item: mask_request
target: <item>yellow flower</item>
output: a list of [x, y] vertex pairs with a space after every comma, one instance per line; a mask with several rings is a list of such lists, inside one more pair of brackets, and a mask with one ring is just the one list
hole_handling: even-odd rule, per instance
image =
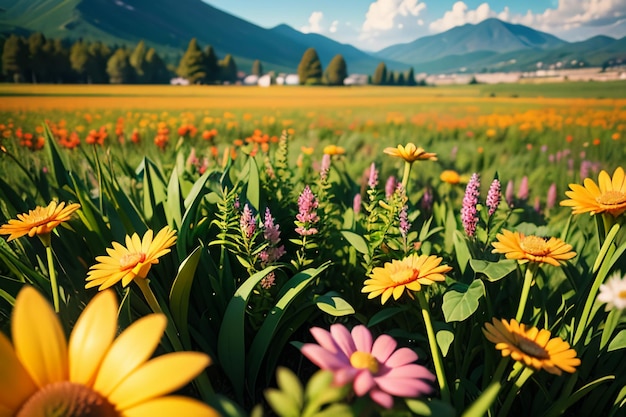
[[584, 181], [584, 186], [577, 184], [569, 184], [571, 190], [565, 193], [570, 199], [559, 202], [561, 206], [568, 206], [572, 207], [572, 214], [578, 214], [588, 212], [593, 215], [606, 212], [615, 217], [619, 216], [626, 211], [626, 176], [622, 167], [618, 167], [611, 178], [605, 170], [601, 171], [598, 177], [598, 184], [588, 177]]
[[27, 213], [17, 215], [17, 219], [10, 219], [7, 224], [0, 226], [0, 234], [10, 234], [8, 241], [21, 237], [28, 234], [30, 238], [36, 235], [44, 235], [48, 234], [61, 223], [68, 220], [73, 212], [80, 208], [80, 204], [70, 204], [65, 207], [65, 202], [58, 203], [54, 200], [46, 207], [39, 206]]
[[210, 357], [200, 352], [179, 352], [167, 354], [148, 360], [160, 342], [167, 321], [163, 314], [148, 315], [135, 322], [117, 337], [117, 302], [112, 291], [100, 292], [87, 306], [76, 323], [68, 342], [60, 322], [48, 303], [33, 287], [26, 286], [18, 295], [12, 317], [11, 327], [13, 344], [0, 332], [0, 415], [17, 417], [59, 415], [74, 417], [87, 415], [113, 417], [140, 417], [178, 415], [193, 416], [218, 416], [215, 411], [199, 401], [181, 396], [163, 396], [183, 387], [210, 364]]
[[301, 152], [305, 155], [312, 155], [314, 151], [314, 147], [302, 146], [301, 147]]
[[113, 242], [113, 248], [107, 248], [108, 256], [100, 256], [96, 257], [97, 264], [93, 265], [88, 273], [86, 288], [100, 286], [99, 290], [103, 290], [112, 286], [121, 281], [125, 288], [133, 279], [146, 277], [152, 265], [159, 262], [158, 258], [170, 252], [170, 247], [176, 243], [175, 231], [166, 226], [153, 238], [153, 231], [148, 229], [142, 240], [136, 233], [132, 236], [126, 236], [126, 246]]
[[517, 232], [513, 232], [503, 229], [501, 234], [496, 235], [497, 241], [492, 243], [493, 247], [492, 253], [503, 253], [507, 259], [525, 260], [537, 263], [547, 263], [556, 266], [560, 266], [559, 261], [563, 261], [568, 260], [576, 256], [576, 252], [572, 251], [572, 246], [559, 239], [554, 237], [548, 238], [532, 235], [525, 236], [524, 234]]
[[369, 279], [364, 282], [363, 293], [369, 293], [368, 298], [371, 299], [381, 295], [381, 303], [384, 304], [392, 295], [396, 301], [402, 294], [405, 290], [420, 291], [422, 285], [429, 285], [437, 281], [444, 281], [444, 274], [450, 271], [452, 268], [446, 265], [440, 265], [442, 258], [434, 256], [412, 254], [401, 260], [394, 260], [385, 264], [383, 267], [377, 267], [373, 269]]
[[576, 351], [566, 342], [559, 337], [551, 338], [550, 331], [543, 329], [539, 330], [535, 327], [526, 328], [525, 324], [519, 324], [515, 319], [511, 319], [510, 324], [506, 319], [498, 320], [494, 317], [491, 323], [486, 323], [483, 332], [487, 339], [496, 344], [496, 349], [501, 351], [503, 357], [509, 356], [516, 361], [520, 362], [527, 366], [537, 370], [543, 369], [552, 374], [561, 375], [563, 371], [570, 373], [575, 372], [575, 367], [581, 365], [581, 360], [576, 357]]
[[434, 161], [438, 159], [437, 158], [435, 153], [427, 153], [423, 148], [419, 147], [412, 143], [408, 143], [406, 146], [398, 145], [397, 148], [390, 147], [384, 148], [384, 153], [392, 156], [401, 158], [408, 162], [413, 162], [417, 160], [430, 160]]
[[345, 154], [345, 150], [343, 147], [335, 145], [328, 145], [323, 149], [323, 153], [326, 154], [333, 156], [334, 155], [341, 155]]
[[441, 182], [442, 181], [451, 184], [458, 184], [460, 181], [460, 176], [456, 171], [452, 170], [444, 170], [440, 175]]

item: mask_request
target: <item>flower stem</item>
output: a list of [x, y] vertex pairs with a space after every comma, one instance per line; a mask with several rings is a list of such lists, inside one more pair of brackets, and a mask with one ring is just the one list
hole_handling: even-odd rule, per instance
[[521, 388], [534, 372], [533, 368], [525, 367], [524, 366], [524, 370], [511, 388], [499, 413], [497, 417], [504, 417], [509, 415], [509, 411], [512, 404], [518, 393]]
[[442, 355], [437, 343], [430, 316], [428, 304], [422, 291], [417, 291], [417, 297], [422, 313], [427, 333], [430, 348], [433, 359], [436, 374], [441, 393], [442, 400], [449, 403], [451, 398], [443, 364]]
[[407, 161], [405, 161], [403, 175], [401, 183], [405, 190], [407, 189], [408, 182], [410, 174], [412, 163]]
[[523, 286], [521, 294], [517, 312], [515, 318], [517, 322], [520, 322], [523, 316], [530, 290], [531, 285], [534, 278], [535, 273], [537, 270], [537, 266], [533, 263], [529, 263], [526, 269]]
[[53, 298], [53, 303], [56, 314], [59, 312], [59, 291], [53, 260], [53, 255], [51, 246], [49, 241], [46, 247], [47, 262], [48, 264], [48, 270], [50, 281]]

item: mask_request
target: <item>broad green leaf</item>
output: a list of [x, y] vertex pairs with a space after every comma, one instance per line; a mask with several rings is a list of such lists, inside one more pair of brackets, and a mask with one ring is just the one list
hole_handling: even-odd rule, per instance
[[454, 286], [463, 290], [461, 291], [452, 288], [444, 294], [442, 308], [446, 322], [457, 321], [463, 321], [472, 315], [478, 307], [480, 298], [484, 296], [485, 291], [483, 281], [477, 278], [468, 286], [460, 283]]
[[279, 367], [276, 373], [276, 377], [278, 386], [281, 391], [290, 397], [291, 401], [292, 402], [297, 405], [298, 409], [301, 409], [303, 404], [304, 396], [299, 378], [291, 371], [287, 368]]
[[367, 327], [372, 327], [396, 315], [397, 314], [407, 310], [408, 308], [404, 306], [398, 307], [391, 307], [385, 308], [376, 313], [372, 316], [367, 324]]
[[170, 227], [176, 229], [180, 228], [182, 220], [182, 208], [183, 202], [181, 199], [181, 193], [177, 167], [174, 167], [171, 174], [167, 189], [167, 196], [165, 212], [168, 223]]
[[562, 415], [567, 409], [587, 394], [587, 393], [601, 384], [615, 379], [615, 375], [609, 375], [595, 380], [585, 385], [569, 396], [563, 396], [556, 401], [544, 414], [543, 417], [554, 417]]
[[51, 164], [48, 168], [52, 175], [55, 179], [59, 188], [62, 188], [67, 185], [70, 185], [70, 181], [67, 174], [69, 170], [68, 170], [59, 150], [55, 139], [47, 123], [44, 123], [44, 133], [46, 144], [45, 148]]
[[493, 282], [498, 281], [517, 269], [517, 260], [502, 260], [497, 262], [493, 262], [477, 259], [470, 259], [470, 265], [474, 271], [485, 275], [488, 281]]
[[446, 357], [450, 347], [454, 339], [454, 333], [449, 330], [441, 330], [436, 333], [436, 337], [437, 343], [444, 357]]
[[180, 333], [183, 342], [188, 350], [191, 346], [188, 328], [188, 319], [189, 300], [192, 285], [197, 266], [199, 262], [202, 252], [202, 246], [195, 249], [179, 266], [177, 275], [172, 285], [169, 296], [170, 304], [170, 311], [176, 327]]
[[291, 397], [287, 394], [279, 390], [275, 389], [267, 389], [265, 392], [265, 397], [268, 403], [276, 413], [278, 415], [281, 417], [300, 417], [300, 409], [297, 404], [294, 403]]
[[430, 417], [453, 417], [457, 414], [454, 408], [448, 403], [438, 399], [421, 400], [406, 398], [405, 403], [411, 412], [419, 416]]
[[248, 170], [248, 174], [246, 178], [247, 182], [245, 189], [245, 198], [257, 211], [260, 210], [260, 188], [261, 190], [258, 168], [254, 157], [249, 157], [247, 162]]
[[336, 317], [339, 317], [347, 315], [354, 314], [355, 312], [354, 308], [344, 299], [340, 295], [339, 293], [333, 291], [319, 297], [315, 300], [318, 308], [326, 313]]
[[279, 265], [272, 265], [250, 276], [237, 290], [227, 306], [218, 335], [218, 359], [222, 368], [232, 383], [239, 402], [243, 401], [246, 362], [244, 333], [246, 310], [249, 298], [255, 286], [269, 273], [279, 267]]
[[368, 254], [369, 251], [367, 243], [364, 238], [360, 235], [351, 231], [346, 230], [342, 230], [341, 233], [346, 240], [359, 252], [363, 254]]
[[462, 417], [482, 417], [488, 414], [487, 412], [496, 399], [500, 391], [502, 384], [498, 379], [497, 381], [492, 381], [486, 389], [482, 393], [465, 411], [462, 415]]
[[606, 349], [610, 352], [612, 351], [626, 348], [626, 329], [622, 329], [612, 340], [609, 344], [608, 349]]
[[457, 261], [462, 276], [464, 274], [468, 263], [470, 261], [471, 255], [468, 246], [467, 240], [461, 231], [456, 230], [453, 235], [453, 242]]

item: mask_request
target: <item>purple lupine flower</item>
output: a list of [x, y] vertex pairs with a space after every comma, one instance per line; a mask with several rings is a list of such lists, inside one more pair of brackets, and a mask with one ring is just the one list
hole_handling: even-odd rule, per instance
[[527, 200], [529, 196], [529, 190], [528, 177], [524, 176], [521, 181], [518, 191], [517, 196], [520, 200]]
[[361, 211], [362, 198], [360, 193], [358, 193], [354, 196], [353, 201], [353, 209], [355, 214], [359, 214]]
[[589, 177], [589, 173], [591, 165], [591, 162], [587, 160], [583, 160], [580, 165], [580, 176], [581, 180], [582, 180]]
[[474, 172], [467, 186], [463, 200], [463, 205], [461, 211], [461, 218], [464, 229], [466, 233], [469, 237], [473, 237], [475, 233], [477, 224], [479, 219], [477, 209], [478, 200], [480, 193], [480, 178], [478, 174]]
[[252, 211], [247, 202], [244, 206], [242, 214], [240, 218], [240, 227], [244, 234], [248, 239], [252, 237], [256, 230], [256, 220], [254, 216]]
[[406, 237], [411, 226], [411, 224], [408, 220], [408, 205], [404, 205], [401, 210], [399, 214], [399, 228], [400, 232], [404, 239]]
[[534, 207], [535, 212], [540, 213], [541, 211], [541, 204], [539, 196], [535, 197], [534, 204], [533, 209]]
[[311, 226], [319, 221], [316, 210], [318, 206], [318, 201], [308, 185], [307, 185], [298, 198], [299, 213], [295, 217], [300, 224], [295, 231], [302, 236], [306, 236], [316, 234], [318, 230]]
[[509, 180], [507, 184], [506, 190], [505, 193], [505, 199], [509, 207], [513, 207], [514, 203], [514, 185], [513, 180]]
[[486, 204], [488, 208], [488, 212], [489, 216], [493, 215], [497, 209], [500, 203], [501, 199], [501, 186], [500, 182], [497, 178], [492, 181], [489, 189], [486, 201]]
[[197, 165], [199, 161], [198, 157], [197, 157], [195, 148], [192, 148], [186, 162], [186, 166], [189, 167], [191, 167]]
[[547, 195], [546, 206], [547, 209], [551, 209], [556, 205], [557, 195], [557, 187], [555, 183], [552, 183], [550, 187], [549, 188]]
[[377, 187], [378, 181], [378, 172], [376, 169], [375, 163], [372, 163], [370, 166], [368, 180], [368, 184], [369, 188], [373, 189]]
[[429, 186], [425, 188], [425, 190], [423, 196], [421, 200], [421, 206], [424, 211], [429, 212], [432, 210], [433, 202], [434, 199], [432, 190]]
[[540, 149], [542, 153], [544, 153], [548, 150], [548, 146], [544, 144], [545, 145], [542, 145]]
[[263, 229], [264, 239], [268, 241], [272, 245], [276, 245], [280, 240], [280, 236], [279, 225], [275, 224], [275, 220], [272, 216], [269, 208], [266, 208], [264, 219]]
[[238, 194], [237, 196], [235, 196], [234, 206], [235, 210], [239, 210], [240, 208], [240, 202]]
[[321, 164], [320, 167], [320, 177], [322, 181], [326, 181], [328, 177], [329, 172], [331, 163], [331, 156], [328, 154], [324, 154], [322, 158]]
[[396, 178], [393, 176], [389, 176], [386, 182], [385, 189], [385, 194], [387, 199], [392, 198], [390, 197], [394, 194], [396, 187]]

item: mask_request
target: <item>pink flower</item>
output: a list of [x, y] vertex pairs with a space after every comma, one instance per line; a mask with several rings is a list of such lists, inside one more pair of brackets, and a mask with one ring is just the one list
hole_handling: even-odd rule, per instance
[[356, 325], [350, 333], [343, 324], [335, 324], [330, 326], [330, 332], [316, 326], [310, 330], [318, 344], [309, 343], [302, 345], [301, 353], [322, 369], [334, 371], [334, 384], [341, 386], [351, 382], [356, 396], [363, 396], [368, 393], [373, 401], [386, 408], [393, 407], [393, 396], [415, 398], [433, 391], [431, 383], [436, 377], [424, 366], [413, 363], [419, 358], [414, 351], [408, 348], [401, 348], [396, 350], [397, 344], [393, 338], [387, 335], [381, 335], [373, 342], [371, 332], [363, 325]]

